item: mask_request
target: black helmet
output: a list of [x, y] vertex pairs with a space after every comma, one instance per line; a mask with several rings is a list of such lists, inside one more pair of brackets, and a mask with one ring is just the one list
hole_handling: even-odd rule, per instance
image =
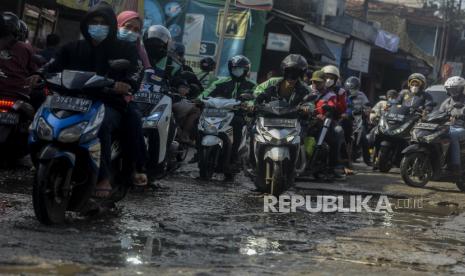
[[146, 50], [148, 56], [153, 66], [162, 58], [167, 56], [168, 49], [168, 45], [171, 40], [171, 35], [168, 29], [161, 25], [151, 25], [144, 34], [143, 39], [143, 43]]
[[306, 71], [308, 67], [308, 65], [307, 61], [302, 55], [294, 54], [289, 54], [281, 63], [281, 69], [283, 74], [286, 79], [291, 79], [295, 80], [303, 76], [303, 75]]
[[360, 79], [357, 77], [353, 76], [351, 77], [350, 77], [345, 81], [344, 86], [346, 90], [359, 90], [360, 88]]
[[23, 42], [26, 41], [29, 35], [29, 29], [26, 23], [22, 20], [19, 21], [20, 25], [20, 26], [18, 34], [18, 40]]
[[20, 21], [19, 19], [14, 13], [10, 12], [4, 12], [3, 14], [3, 18], [5, 25], [5, 30], [6, 30], [5, 34], [8, 35], [12, 35], [16, 38], [18, 38], [20, 27]]
[[209, 57], [205, 57], [200, 60], [200, 67], [202, 71], [207, 72], [211, 72], [215, 70], [216, 64], [216, 63], [213, 58]]
[[[246, 57], [242, 55], [238, 55], [233, 57], [228, 61], [228, 68], [230, 75], [234, 78], [241, 78], [247, 75], [250, 70], [250, 66], [251, 66], [250, 60]], [[236, 74], [233, 69], [243, 69], [241, 73], [242, 74]]]

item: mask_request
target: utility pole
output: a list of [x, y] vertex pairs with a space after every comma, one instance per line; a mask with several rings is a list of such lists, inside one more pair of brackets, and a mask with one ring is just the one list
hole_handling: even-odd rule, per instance
[[363, 5], [363, 17], [366, 23], [367, 21], [368, 23], [368, 16], [369, 4], [369, 0], [364, 0]]
[[216, 64], [215, 75], [218, 76], [221, 65], [221, 59], [226, 30], [227, 28], [227, 19], [229, 15], [229, 11], [230, 5], [231, 0], [226, 0], [225, 3], [224, 9], [223, 20], [221, 26], [219, 39], [218, 43], [218, 47], [216, 59]]

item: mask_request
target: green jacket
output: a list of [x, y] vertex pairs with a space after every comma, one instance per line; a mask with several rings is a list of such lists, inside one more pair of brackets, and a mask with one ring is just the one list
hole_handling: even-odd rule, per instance
[[226, 77], [228, 78], [223, 78], [218, 80], [214, 82], [207, 88], [206, 88], [198, 98], [215, 97], [232, 98], [236, 99], [243, 93], [253, 93], [257, 84], [246, 78], [242, 82], [238, 82], [234, 81], [231, 77]]
[[[279, 94], [279, 88], [284, 79], [281, 77], [276, 78], [272, 78], [262, 83], [257, 86], [254, 92], [255, 99], [257, 100], [268, 98], [263, 96], [281, 98]], [[288, 100], [290, 105], [295, 106], [301, 103], [306, 95], [310, 94], [311, 92], [307, 85], [302, 82], [303, 81], [299, 81], [296, 85], [292, 94]]]

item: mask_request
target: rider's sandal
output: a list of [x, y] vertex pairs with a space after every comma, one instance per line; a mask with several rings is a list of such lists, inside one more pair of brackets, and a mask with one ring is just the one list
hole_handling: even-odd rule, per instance
[[134, 176], [134, 186], [140, 187], [144, 187], [148, 185], [148, 178], [146, 174], [144, 173], [136, 173]]

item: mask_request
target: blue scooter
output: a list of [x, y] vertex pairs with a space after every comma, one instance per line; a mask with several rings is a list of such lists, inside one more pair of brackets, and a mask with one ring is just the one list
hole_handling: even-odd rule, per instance
[[[29, 141], [32, 158], [37, 170], [33, 187], [33, 206], [36, 217], [42, 224], [59, 224], [64, 222], [66, 210], [88, 214], [92, 211], [97, 211], [104, 206], [111, 206], [126, 195], [132, 174], [131, 166], [124, 162], [120, 144], [117, 138], [113, 140], [111, 157], [112, 163], [111, 184], [113, 189], [109, 198], [98, 201], [92, 199], [99, 171], [101, 147], [97, 136], [105, 115], [105, 106], [102, 101], [111, 91], [114, 81], [110, 79], [91, 72], [65, 70], [46, 79], [46, 85], [50, 92], [45, 101], [37, 112], [30, 127]], [[110, 64], [111, 69], [122, 70], [129, 67], [129, 62], [125, 60], [117, 60]]]

